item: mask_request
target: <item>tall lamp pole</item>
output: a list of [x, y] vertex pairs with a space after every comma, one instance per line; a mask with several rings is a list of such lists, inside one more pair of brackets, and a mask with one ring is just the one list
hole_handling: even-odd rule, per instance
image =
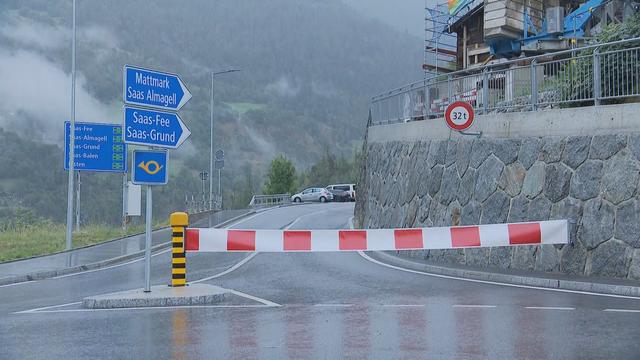
[[[74, 155], [75, 137], [75, 102], [76, 58], [76, 0], [73, 0], [72, 10], [73, 14], [72, 19], [72, 43], [71, 66], [71, 106], [69, 151], [68, 182], [66, 232], [66, 250], [70, 250], [72, 246], [73, 216], [73, 201], [75, 166], [74, 168], [75, 159]], [[70, 262], [70, 257], [68, 261]]]
[[[210, 123], [210, 168], [209, 174], [213, 174], [214, 168], [214, 79], [216, 75], [242, 71], [239, 69], [230, 69], [228, 70], [220, 71], [211, 73], [211, 86]], [[213, 181], [211, 180], [213, 177], [212, 175], [209, 179], [209, 210], [213, 210]]]

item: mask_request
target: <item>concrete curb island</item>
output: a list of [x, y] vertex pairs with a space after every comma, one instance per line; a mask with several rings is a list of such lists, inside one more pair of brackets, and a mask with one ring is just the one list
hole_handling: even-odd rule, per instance
[[581, 291], [612, 295], [637, 297], [640, 301], [640, 286], [622, 285], [606, 283], [599, 283], [583, 281], [562, 279], [550, 277], [540, 277], [483, 271], [472, 269], [458, 268], [421, 263], [383, 252], [367, 252], [367, 255], [379, 261], [392, 265], [412, 270], [425, 272], [432, 274], [464, 278], [469, 279], [519, 285], [576, 291]]
[[151, 287], [151, 292], [145, 293], [142, 289], [138, 289], [88, 297], [83, 299], [82, 306], [88, 309], [105, 309], [128, 308], [151, 307], [182, 306], [187, 306], [210, 305], [219, 303], [227, 299], [230, 294], [228, 290], [217, 286], [204, 284], [190, 284], [192, 285], [181, 287], [171, 287], [164, 285], [160, 285]]

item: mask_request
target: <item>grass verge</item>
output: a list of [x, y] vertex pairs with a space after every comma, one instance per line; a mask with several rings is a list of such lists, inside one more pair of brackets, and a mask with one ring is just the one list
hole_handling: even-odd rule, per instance
[[[65, 249], [65, 243], [66, 229], [65, 225], [60, 224], [42, 223], [44, 224], [32, 225], [19, 229], [12, 229], [0, 232], [0, 262], [59, 252]], [[96, 224], [98, 225], [88, 225], [82, 228], [80, 232], [74, 232], [73, 237], [73, 242], [74, 248], [98, 243], [128, 235], [144, 232], [144, 224], [128, 226], [126, 235], [120, 227]], [[168, 225], [165, 223], [154, 224], [154, 229]]]

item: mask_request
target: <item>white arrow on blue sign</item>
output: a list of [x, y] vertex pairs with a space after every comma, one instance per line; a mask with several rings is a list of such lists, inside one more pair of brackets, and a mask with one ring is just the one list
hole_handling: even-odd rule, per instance
[[156, 108], [168, 109], [176, 111], [180, 109], [188, 102], [192, 95], [178, 76], [179, 75], [125, 65], [123, 70], [124, 74], [124, 91], [123, 95], [125, 103]]
[[174, 113], [124, 106], [124, 123], [123, 128], [124, 142], [128, 144], [134, 144], [176, 149], [189, 137], [191, 133], [178, 115]]

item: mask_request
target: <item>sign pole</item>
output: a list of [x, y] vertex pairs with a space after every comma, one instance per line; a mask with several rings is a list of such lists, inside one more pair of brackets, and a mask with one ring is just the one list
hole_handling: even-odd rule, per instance
[[222, 210], [222, 201], [221, 184], [221, 169], [218, 169], [218, 186], [219, 204], [219, 209]]
[[214, 161], [214, 74], [212, 71], [211, 76], [211, 102], [210, 106], [211, 110], [210, 119], [210, 163], [209, 172], [210, 176], [209, 183], [209, 204], [208, 209], [213, 211], [213, 184], [212, 177], [213, 179]]
[[80, 171], [76, 171], [77, 175], [76, 194], [76, 208], [75, 212], [76, 218], [76, 232], [80, 232], [80, 211], [81, 189], [81, 176]]
[[147, 184], [146, 197], [146, 216], [145, 220], [146, 224], [145, 243], [145, 277], [144, 292], [151, 292], [151, 282], [150, 278], [151, 266], [151, 262], [152, 226], [152, 186]]
[[128, 185], [127, 172], [123, 173], [123, 196], [122, 205], [123, 203], [122, 212], [122, 224], [123, 234], [127, 234], [127, 218], [128, 196]]
[[[72, 246], [73, 206], [74, 175], [74, 164], [75, 160], [74, 156], [75, 126], [75, 89], [76, 47], [76, 1], [73, 0], [72, 10], [73, 14], [72, 19], [72, 36], [71, 83], [71, 98], [70, 137], [68, 185], [67, 214], [66, 229], [66, 250], [71, 250]], [[68, 258], [68, 265], [70, 265], [70, 258]]]

